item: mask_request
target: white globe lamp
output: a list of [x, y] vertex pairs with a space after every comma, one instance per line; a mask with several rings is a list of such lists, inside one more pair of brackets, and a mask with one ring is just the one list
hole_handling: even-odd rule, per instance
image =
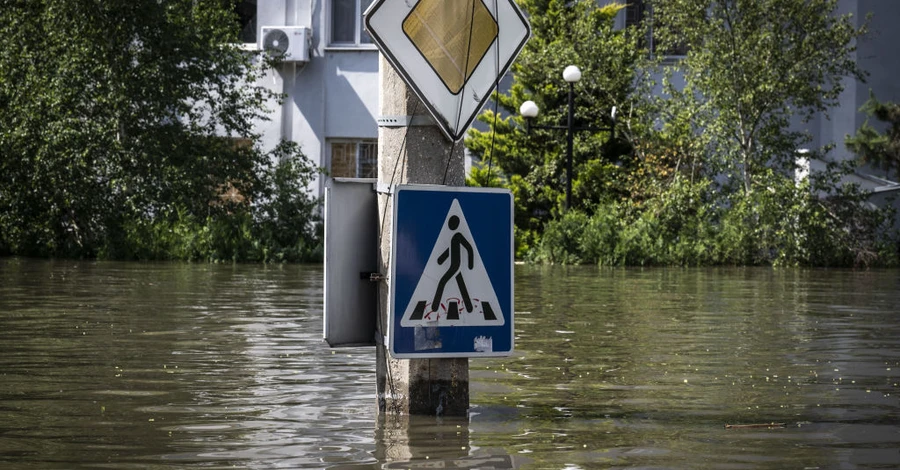
[[519, 113], [524, 117], [529, 119], [537, 116], [539, 112], [539, 108], [534, 101], [529, 100], [522, 103], [519, 108]]
[[563, 77], [566, 82], [573, 83], [578, 82], [581, 78], [582, 74], [580, 70], [577, 66], [573, 65], [569, 65], [564, 69], [563, 73]]

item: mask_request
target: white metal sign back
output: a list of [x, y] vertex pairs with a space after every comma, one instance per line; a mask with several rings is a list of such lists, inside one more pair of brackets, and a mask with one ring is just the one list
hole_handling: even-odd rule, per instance
[[513, 0], [376, 0], [365, 13], [366, 28], [377, 46], [429, 110], [443, 131], [451, 140], [456, 141], [462, 137], [532, 33], [529, 23]]

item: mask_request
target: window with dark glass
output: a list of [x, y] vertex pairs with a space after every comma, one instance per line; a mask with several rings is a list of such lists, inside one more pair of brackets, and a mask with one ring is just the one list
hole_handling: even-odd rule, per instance
[[331, 0], [331, 43], [335, 45], [351, 45], [371, 44], [371, 40], [363, 25], [363, 14], [370, 4], [372, 0]]
[[236, 3], [235, 8], [238, 18], [240, 30], [239, 31], [239, 38], [242, 43], [257, 43], [257, 0], [250, 1], [240, 1]]
[[359, 140], [357, 141], [339, 141], [330, 143], [331, 160], [330, 164], [332, 177], [370, 178], [377, 178], [377, 140]]
[[658, 50], [657, 45], [657, 41], [654, 32], [660, 24], [658, 18], [654, 18], [652, 6], [648, 4], [645, 0], [630, 0], [626, 6], [625, 13], [626, 27], [640, 26], [643, 21], [647, 19], [647, 34], [646, 38], [648, 49], [653, 53], [661, 53], [667, 56], [682, 56], [686, 55], [689, 48], [687, 44], [683, 42], [673, 48], [666, 50]]

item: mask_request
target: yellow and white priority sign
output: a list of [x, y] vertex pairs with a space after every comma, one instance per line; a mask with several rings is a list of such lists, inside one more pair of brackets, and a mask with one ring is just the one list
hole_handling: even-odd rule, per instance
[[454, 142], [462, 137], [530, 36], [530, 26], [521, 11], [512, 0], [376, 0], [365, 13], [366, 28], [381, 51], [427, 107], [446, 135]]

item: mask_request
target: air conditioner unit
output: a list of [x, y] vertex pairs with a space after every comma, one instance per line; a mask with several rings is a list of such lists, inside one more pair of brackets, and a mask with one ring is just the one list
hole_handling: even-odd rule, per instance
[[311, 29], [307, 27], [279, 26], [270, 26], [268, 27], [262, 27], [261, 42], [260, 48], [272, 56], [280, 58], [286, 62], [309, 62], [309, 51], [311, 43]]

